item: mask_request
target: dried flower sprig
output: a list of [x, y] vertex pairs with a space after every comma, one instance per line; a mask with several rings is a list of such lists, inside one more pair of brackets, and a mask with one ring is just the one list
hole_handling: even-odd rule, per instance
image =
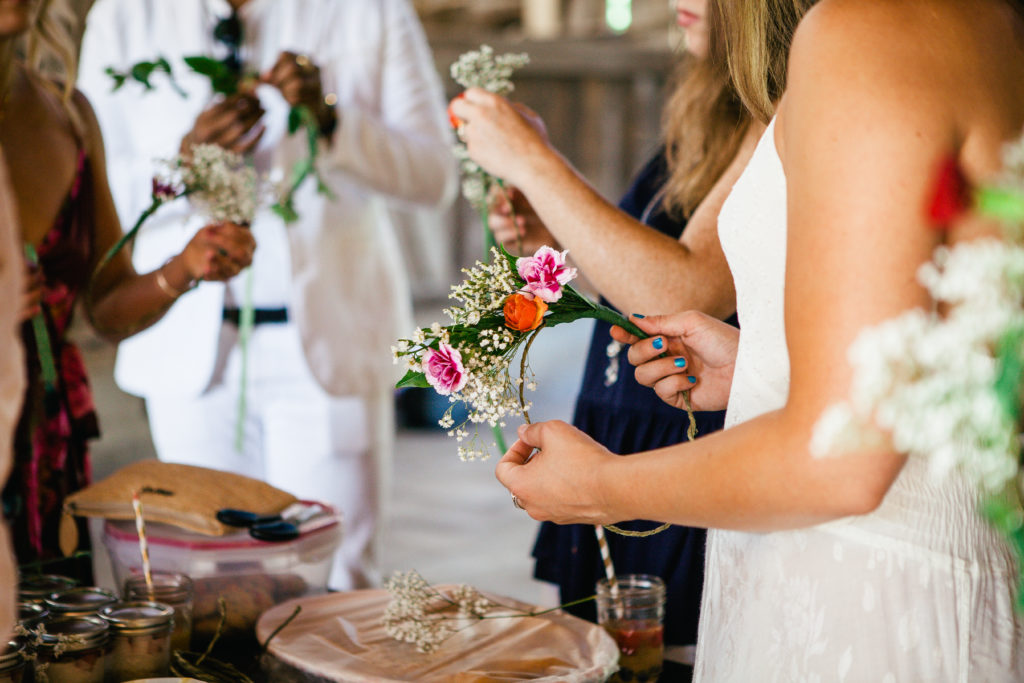
[[[927, 459], [930, 472], [938, 479], [958, 470], [977, 488], [985, 515], [1009, 541], [1024, 572], [1024, 512], [1021, 502], [1024, 479], [1021, 445], [1021, 377], [1024, 372], [1024, 196], [1024, 136], [1004, 149], [1002, 173], [991, 184], [971, 189], [953, 158], [942, 164], [928, 208], [928, 216], [943, 230], [969, 210], [998, 219], [1004, 229], [1003, 239], [981, 239], [937, 248], [932, 261], [920, 267], [917, 278], [946, 313], [916, 309], [862, 331], [849, 349], [848, 358], [855, 371], [849, 399], [828, 408], [817, 423], [810, 448], [819, 457], [885, 444], [912, 457]], [[1024, 576], [1023, 572], [1018, 605], [1024, 610]]]
[[501, 603], [465, 584], [443, 589], [430, 585], [416, 570], [396, 572], [385, 583], [385, 587], [392, 597], [385, 610], [382, 622], [386, 634], [399, 641], [414, 644], [420, 653], [435, 652], [447, 639], [485, 619], [535, 617], [594, 599], [594, 595], [558, 607], [535, 610], [525, 610]]

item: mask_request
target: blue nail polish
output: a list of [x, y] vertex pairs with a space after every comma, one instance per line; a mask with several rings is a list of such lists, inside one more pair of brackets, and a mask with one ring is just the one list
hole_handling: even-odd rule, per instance
[[685, 368], [686, 366], [686, 362], [685, 358], [679, 357], [681, 358], [676, 358], [674, 361], [674, 365], [678, 368]]
[[694, 384], [697, 382], [696, 377], [691, 375], [687, 377], [689, 383]]
[[639, 319], [642, 319], [646, 317], [645, 315], [637, 313], [633, 313], [632, 316]]
[[662, 350], [664, 346], [664, 341], [662, 337], [657, 337], [652, 342], [654, 349], [658, 350]]

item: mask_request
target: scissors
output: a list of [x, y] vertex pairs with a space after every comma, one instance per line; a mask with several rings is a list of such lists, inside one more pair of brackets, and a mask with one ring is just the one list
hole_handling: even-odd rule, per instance
[[302, 530], [301, 525], [320, 516], [328, 516], [328, 511], [323, 506], [313, 503], [296, 503], [284, 509], [281, 513], [268, 515], [232, 508], [224, 508], [216, 512], [216, 519], [225, 525], [242, 528], [248, 528], [250, 536], [259, 540], [274, 542], [289, 541], [298, 538]]

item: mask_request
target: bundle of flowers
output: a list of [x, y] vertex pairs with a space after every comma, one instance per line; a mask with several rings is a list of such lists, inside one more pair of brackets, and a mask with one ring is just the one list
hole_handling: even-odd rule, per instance
[[[454, 81], [466, 89], [477, 87], [504, 96], [509, 94], [515, 89], [511, 77], [515, 70], [524, 66], [530, 61], [526, 53], [495, 55], [491, 46], [483, 45], [479, 49], [462, 54], [450, 67], [450, 73]], [[455, 155], [459, 162], [462, 178], [462, 192], [467, 201], [479, 211], [486, 211], [487, 200], [490, 189], [496, 184], [500, 184], [500, 180], [489, 174], [470, 158], [464, 144], [460, 142], [455, 146]], [[451, 126], [458, 131], [461, 125], [459, 119], [448, 113]]]
[[[566, 253], [544, 246], [531, 256], [516, 258], [500, 247], [491, 248], [491, 263], [478, 263], [472, 268], [464, 270], [466, 281], [452, 287], [451, 298], [460, 303], [444, 311], [451, 321], [449, 326], [437, 324], [416, 330], [411, 339], [401, 339], [392, 349], [395, 361], [404, 360], [407, 372], [397, 386], [432, 387], [452, 403], [439, 423], [460, 442], [459, 457], [468, 460], [487, 457], [490, 453], [478, 443], [478, 434], [466, 425], [486, 423], [493, 427], [503, 427], [508, 416], [521, 416], [528, 420], [529, 405], [524, 396], [524, 388], [535, 388], [528, 361], [528, 350], [541, 329], [585, 318], [600, 319], [623, 327], [639, 336], [645, 336], [638, 328], [612, 309], [593, 302], [568, 285], [576, 276], [576, 269], [566, 265]], [[451, 412], [457, 402], [469, 408], [466, 421], [456, 425]]]
[[921, 266], [917, 278], [928, 289], [939, 310], [916, 309], [862, 331], [848, 352], [855, 372], [849, 400], [829, 408], [817, 424], [811, 450], [818, 456], [886, 443], [911, 457], [927, 458], [931, 473], [940, 478], [955, 470], [963, 473], [978, 489], [987, 517], [1008, 539], [1024, 570], [1024, 516], [1021, 509], [1022, 466], [1021, 449], [1021, 380], [1024, 367], [1024, 181], [1024, 138], [1005, 148], [1003, 173], [991, 185], [970, 189], [953, 161], [946, 162], [941, 171], [928, 214], [940, 229], [969, 209], [998, 219], [1004, 227], [1004, 239], [988, 238], [937, 248], [933, 261]]

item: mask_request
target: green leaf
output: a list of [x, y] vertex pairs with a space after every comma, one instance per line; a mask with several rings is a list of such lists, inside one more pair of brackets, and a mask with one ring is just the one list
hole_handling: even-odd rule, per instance
[[429, 388], [430, 386], [425, 377], [424, 373], [411, 370], [409, 370], [401, 380], [396, 384], [396, 388], [416, 387], [417, 388]]
[[283, 219], [285, 223], [291, 223], [298, 220], [299, 216], [292, 204], [290, 197], [286, 202], [277, 202], [271, 207], [272, 211]]
[[289, 110], [287, 124], [288, 134], [295, 134], [303, 123], [302, 113], [299, 107], [293, 107]]
[[229, 67], [220, 61], [213, 58], [202, 56], [184, 57], [185, 63], [195, 72], [208, 78], [214, 92], [229, 95], [237, 93], [240, 76]]
[[978, 190], [975, 197], [978, 209], [982, 213], [1010, 223], [1024, 223], [1024, 195], [1006, 188], [992, 187], [983, 187]]
[[154, 62], [140, 62], [131, 66], [130, 74], [133, 79], [143, 85], [147, 91], [154, 89], [149, 79], [155, 68]]

